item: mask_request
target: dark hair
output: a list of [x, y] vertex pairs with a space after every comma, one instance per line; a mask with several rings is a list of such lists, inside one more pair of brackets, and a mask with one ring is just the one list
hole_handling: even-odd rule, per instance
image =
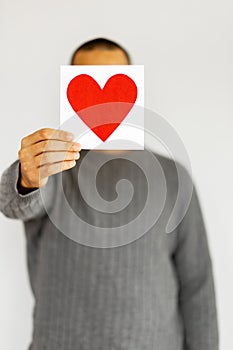
[[96, 48], [101, 48], [110, 50], [119, 49], [123, 51], [130, 65], [131, 63], [131, 59], [129, 53], [120, 45], [115, 42], [112, 41], [104, 38], [98, 38], [91, 40], [84, 43], [77, 48], [74, 52], [71, 57], [70, 63], [72, 66], [76, 53], [81, 50], [85, 50], [87, 51], [92, 50]]

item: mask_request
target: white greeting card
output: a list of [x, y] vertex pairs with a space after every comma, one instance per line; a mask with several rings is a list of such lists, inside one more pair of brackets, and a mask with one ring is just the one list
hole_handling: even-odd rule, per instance
[[64, 130], [72, 132], [75, 136], [75, 141], [80, 143], [83, 149], [104, 149], [108, 150], [127, 149], [144, 149], [144, 66], [140, 65], [100, 65], [96, 66], [92, 65], [88, 66], [82, 65], [68, 65], [66, 66], [61, 66], [60, 83], [60, 128]]

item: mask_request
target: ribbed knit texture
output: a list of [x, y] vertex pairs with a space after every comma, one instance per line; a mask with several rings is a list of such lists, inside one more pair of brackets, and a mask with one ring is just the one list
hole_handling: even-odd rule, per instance
[[[212, 268], [205, 228], [195, 187], [187, 214], [175, 231], [169, 235], [165, 233], [166, 222], [174, 205], [177, 193], [177, 177], [174, 163], [164, 157], [158, 156], [166, 177], [168, 193], [165, 206], [162, 215], [154, 226], [138, 239], [126, 245], [113, 248], [94, 248], [77, 243], [63, 235], [50, 219], [44, 207], [41, 194], [43, 192], [51, 212], [62, 221], [63, 226], [75, 231], [80, 229], [74, 223], [71, 216], [65, 215], [61, 196], [62, 190], [73, 211], [86, 222], [103, 227], [114, 227], [126, 223], [136, 217], [143, 208], [147, 197], [147, 184], [146, 179], [139, 167], [129, 161], [120, 158], [106, 164], [97, 176], [96, 186], [103, 199], [111, 201], [116, 197], [115, 186], [117, 181], [122, 178], [128, 178], [134, 188], [134, 197], [126, 209], [119, 213], [111, 214], [102, 213], [89, 207], [82, 197], [77, 184], [77, 175], [81, 162], [87, 151], [81, 151], [81, 157], [74, 168], [50, 177], [48, 183], [43, 188], [24, 195], [18, 193], [17, 186], [19, 171], [18, 159], [6, 169], [2, 176], [0, 190], [0, 208], [4, 215], [24, 221], [27, 244], [27, 257], [30, 280], [35, 299], [33, 333], [30, 350], [218, 350], [218, 331]], [[147, 157], [147, 151], [135, 151], [142, 157]], [[86, 173], [86, 192], [90, 191]], [[153, 184], [159, 186], [156, 177]], [[155, 203], [151, 210], [156, 210], [156, 197]], [[62, 176], [62, 184], [58, 181]]]

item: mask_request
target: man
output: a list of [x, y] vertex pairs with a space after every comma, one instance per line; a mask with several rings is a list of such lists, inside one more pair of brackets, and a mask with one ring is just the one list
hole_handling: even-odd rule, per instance
[[[1, 182], [0, 197], [0, 209], [6, 216], [23, 220], [27, 239], [28, 265], [31, 285], [35, 298], [33, 339], [30, 350], [153, 350], [218, 350], [218, 335], [215, 296], [210, 255], [201, 211], [195, 187], [187, 213], [178, 227], [169, 235], [165, 235], [165, 227], [171, 209], [175, 202], [178, 186], [176, 169], [172, 161], [161, 156], [157, 156], [165, 174], [167, 185], [167, 195], [165, 208], [161, 217], [152, 228], [138, 239], [130, 243], [113, 248], [97, 248], [83, 245], [73, 241], [62, 234], [50, 218], [54, 213], [60, 224], [74, 231], [79, 230], [72, 218], [71, 211], [93, 226], [110, 228], [120, 226], [137, 216], [146, 200], [146, 180], [140, 169], [130, 162], [120, 157], [106, 163], [96, 180], [96, 186], [104, 198], [110, 201], [115, 198], [115, 184], [119, 179], [126, 178], [134, 185], [134, 198], [125, 211], [109, 214], [93, 209], [85, 201], [77, 183], [77, 172], [82, 171], [80, 165], [89, 152], [81, 149], [81, 145], [73, 141], [72, 135], [62, 130], [42, 129], [22, 139], [19, 157], [3, 174]], [[116, 43], [100, 38], [84, 44], [76, 50], [72, 58], [71, 64], [84, 65], [113, 65], [130, 64], [130, 58], [126, 51]], [[94, 161], [89, 161], [85, 175], [86, 182], [84, 188], [87, 193], [91, 192], [89, 176], [95, 169]], [[150, 169], [149, 155], [146, 151], [135, 151], [139, 159], [143, 159]], [[65, 204], [61, 198], [63, 190], [71, 209], [69, 214], [64, 215]], [[39, 192], [44, 189], [48, 203], [46, 211]], [[154, 175], [154, 187], [160, 189], [160, 179]], [[104, 157], [110, 153], [97, 151], [94, 157]], [[62, 186], [58, 181], [62, 171]], [[154, 207], [150, 210], [156, 210], [156, 198], [154, 198]]]

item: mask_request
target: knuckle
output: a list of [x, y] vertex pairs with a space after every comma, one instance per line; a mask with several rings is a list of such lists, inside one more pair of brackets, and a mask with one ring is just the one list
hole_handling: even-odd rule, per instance
[[28, 172], [28, 168], [25, 164], [21, 164], [21, 172], [23, 175], [28, 177], [29, 171]]
[[18, 155], [19, 159], [23, 161], [25, 158], [25, 150], [21, 148], [18, 152]]
[[45, 138], [46, 136], [46, 131], [43, 129], [42, 128], [39, 132], [39, 134], [41, 138]]
[[28, 162], [23, 162], [25, 163], [21, 164], [21, 167], [24, 173], [29, 173], [30, 166]]
[[27, 137], [23, 137], [21, 140], [21, 147], [23, 147], [26, 141]]
[[19, 149], [18, 154], [18, 158], [21, 159], [22, 153], [22, 149]]
[[29, 149], [27, 148], [25, 149], [21, 149], [19, 152], [19, 156], [22, 161], [26, 161], [25, 160], [30, 158], [31, 155], [30, 148]]
[[41, 137], [45, 138], [50, 137], [48, 136], [52, 133], [51, 132], [50, 130], [52, 129], [47, 128], [43, 128], [39, 130], [39, 133]]
[[36, 164], [35, 159], [31, 160], [24, 161], [21, 165], [21, 169], [22, 167], [23, 172], [27, 174], [27, 176], [32, 177], [34, 177], [38, 170]]
[[26, 165], [21, 163], [21, 172], [24, 174], [28, 173], [27, 172], [27, 166]]

